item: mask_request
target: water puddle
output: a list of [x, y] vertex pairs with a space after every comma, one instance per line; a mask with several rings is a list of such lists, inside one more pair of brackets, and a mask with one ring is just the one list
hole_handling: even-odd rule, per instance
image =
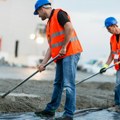
[[[120, 114], [118, 113], [113, 112], [109, 112], [106, 110], [102, 110], [98, 111], [82, 111], [79, 113], [78, 113], [74, 116], [74, 120], [120, 120]], [[0, 120], [53, 120], [51, 119], [44, 119], [37, 116], [32, 112], [28, 112], [30, 113], [19, 113], [3, 114], [1, 112], [0, 116]], [[59, 115], [60, 117], [62, 113], [56, 113], [57, 118]]]

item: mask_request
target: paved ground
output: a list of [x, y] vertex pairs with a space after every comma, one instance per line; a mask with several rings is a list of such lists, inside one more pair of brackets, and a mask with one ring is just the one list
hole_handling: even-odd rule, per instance
[[[104, 110], [96, 111], [95, 110], [91, 111], [91, 109], [89, 112], [89, 110], [85, 112], [84, 110], [80, 112], [80, 113], [75, 116], [74, 115], [74, 120], [120, 120], [120, 114], [118, 113], [112, 112], [108, 112], [105, 108]], [[35, 115], [34, 113], [30, 112], [28, 113], [15, 113], [9, 114], [11, 113], [7, 114], [0, 114], [0, 120], [11, 120], [9, 119], [14, 120], [54, 120], [54, 118], [41, 118]], [[56, 117], [60, 116], [63, 114], [59, 112], [57, 112], [56, 115]]]
[[[38, 73], [38, 75], [25, 83], [15, 90], [9, 95], [4, 98], [0, 98], [0, 112], [4, 112], [7, 113], [11, 112], [13, 113], [11, 114], [1, 114], [0, 117], [16, 117], [15, 114], [13, 115], [15, 112], [18, 118], [22, 117], [20, 116], [27, 117], [35, 117], [33, 113], [30, 113], [36, 111], [36, 109], [43, 109], [50, 100], [52, 92], [53, 86], [53, 81], [54, 75], [53, 77], [54, 72], [50, 72]], [[92, 78], [91, 82], [85, 82], [76, 86], [77, 92], [77, 100], [76, 109], [78, 110], [92, 108], [104, 108], [109, 107], [114, 103], [113, 99], [114, 93], [113, 91], [114, 87], [114, 83], [110, 81], [114, 80], [114, 76], [110, 77], [110, 76], [97, 75], [99, 76], [94, 77], [94, 81]], [[17, 85], [24, 80], [24, 78], [28, 77], [36, 69], [32, 69], [24, 68], [25, 69], [17, 68], [8, 68], [6, 69], [4, 68], [0, 71], [0, 95], [7, 92], [8, 91]], [[91, 116], [95, 117], [104, 116], [105, 113], [108, 118], [106, 119], [101, 119], [104, 120], [119, 120], [113, 118], [114, 114], [110, 114], [105, 110], [104, 110], [99, 113], [97, 110], [97, 114], [100, 116], [95, 115], [95, 111], [94, 114], [90, 112], [84, 113], [87, 115], [80, 116], [74, 119], [81, 118], [78, 120], [91, 120], [86, 118]], [[63, 95], [61, 103], [59, 108], [56, 112], [60, 112], [64, 111], [65, 93], [63, 93]], [[80, 80], [85, 78], [91, 75], [92, 74], [82, 73], [78, 71], [78, 75], [77, 80], [80, 79]], [[98, 118], [92, 120], [102, 120]], [[24, 112], [24, 113], [20, 115], [20, 112]], [[5, 78], [1, 77], [4, 73], [4, 77]], [[12, 76], [13, 77], [15, 78], [13, 80]], [[20, 78], [18, 77], [23, 76]], [[111, 116], [111, 119], [107, 119], [110, 118]], [[34, 119], [37, 120], [37, 119], [38, 118]], [[107, 81], [109, 80], [110, 82]]]

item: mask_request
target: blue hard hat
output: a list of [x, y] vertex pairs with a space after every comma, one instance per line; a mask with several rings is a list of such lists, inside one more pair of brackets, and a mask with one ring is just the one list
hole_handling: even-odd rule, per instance
[[116, 19], [113, 17], [109, 17], [105, 19], [105, 24], [104, 22], [105, 26], [106, 27], [110, 27], [108, 26], [114, 25], [118, 23]]
[[37, 0], [37, 2], [35, 4], [35, 8], [34, 15], [38, 15], [38, 14], [37, 10], [44, 5], [50, 4], [51, 6], [51, 3], [47, 0]]

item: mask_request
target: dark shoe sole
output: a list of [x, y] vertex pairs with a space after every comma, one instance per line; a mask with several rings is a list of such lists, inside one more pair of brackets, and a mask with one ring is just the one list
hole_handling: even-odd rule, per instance
[[39, 112], [35, 112], [36, 115], [42, 117], [54, 117], [55, 115], [56, 114], [51, 112], [45, 111], [41, 111]]

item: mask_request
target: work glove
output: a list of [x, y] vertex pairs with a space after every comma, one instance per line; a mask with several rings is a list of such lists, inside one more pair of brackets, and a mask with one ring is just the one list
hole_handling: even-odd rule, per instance
[[106, 63], [100, 70], [99, 72], [102, 74], [103, 73], [107, 71], [105, 70], [109, 67], [108, 66]]

